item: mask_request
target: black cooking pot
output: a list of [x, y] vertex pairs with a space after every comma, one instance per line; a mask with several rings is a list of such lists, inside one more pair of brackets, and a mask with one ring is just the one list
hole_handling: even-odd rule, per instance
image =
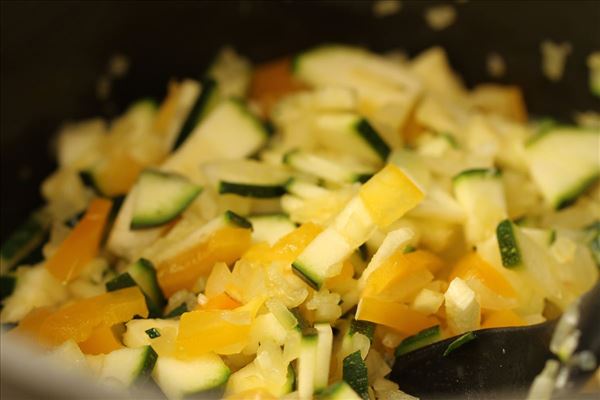
[[[93, 2], [87, 1], [49, 2], [1, 2], [1, 193], [2, 213], [1, 234], [2, 240], [32, 208], [40, 204], [39, 183], [54, 167], [48, 142], [62, 121], [98, 115], [113, 116], [134, 99], [148, 96], [161, 98], [170, 77], [197, 77], [222, 45], [229, 43], [256, 62], [294, 53], [322, 42], [341, 42], [365, 45], [375, 50], [404, 49], [412, 56], [431, 45], [442, 45], [448, 52], [452, 63], [469, 85], [490, 80], [486, 72], [486, 56], [494, 50], [506, 59], [507, 73], [500, 81], [522, 85], [531, 114], [570, 118], [574, 111], [600, 109], [600, 101], [588, 91], [586, 58], [591, 51], [600, 49], [600, 1], [491, 1], [447, 2], [456, 8], [458, 17], [452, 26], [438, 33], [430, 29], [423, 18], [424, 10], [440, 1], [402, 1], [400, 13], [376, 19], [371, 1], [254, 1], [236, 2], [223, 0], [195, 2]], [[572, 46], [562, 81], [554, 84], [541, 75], [540, 42], [545, 39], [570, 42]], [[130, 74], [116, 83], [110, 101], [102, 102], [95, 97], [98, 77], [106, 71], [107, 62], [116, 52], [127, 56], [131, 62]]]

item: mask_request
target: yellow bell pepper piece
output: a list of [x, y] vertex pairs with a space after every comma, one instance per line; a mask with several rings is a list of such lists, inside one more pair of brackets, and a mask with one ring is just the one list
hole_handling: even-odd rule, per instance
[[208, 301], [203, 305], [199, 306], [199, 309], [208, 310], [231, 310], [240, 307], [242, 304], [230, 296], [226, 293], [222, 293], [208, 299]]
[[412, 295], [416, 293], [433, 280], [433, 274], [443, 267], [443, 261], [431, 253], [422, 250], [418, 250], [404, 255], [402, 251], [396, 252], [369, 276], [363, 293], [363, 297], [376, 297], [383, 300], [392, 301], [403, 301], [407, 299]]
[[45, 266], [52, 275], [64, 283], [71, 281], [77, 278], [85, 266], [98, 254], [99, 246], [106, 223], [113, 203], [109, 200], [98, 198], [91, 202], [84, 216], [74, 229], [60, 245], [52, 257], [46, 262]]
[[386, 326], [406, 335], [412, 335], [426, 328], [439, 324], [439, 320], [432, 316], [427, 316], [416, 311], [404, 304], [392, 302], [383, 301], [373, 298], [365, 297], [360, 300], [358, 305], [356, 317], [357, 320], [363, 320], [372, 322]]
[[123, 347], [123, 345], [116, 336], [112, 328], [106, 325], [102, 325], [93, 330], [93, 331], [89, 338], [84, 341], [79, 343], [79, 346], [82, 352], [86, 354], [96, 355], [101, 354], [106, 354]]
[[424, 194], [415, 183], [396, 166], [392, 164], [388, 164], [364, 184], [360, 189], [359, 194], [375, 223], [381, 228], [385, 228], [394, 222], [421, 202], [424, 198]]
[[135, 316], [147, 317], [148, 312], [144, 295], [138, 287], [131, 287], [81, 300], [64, 306], [46, 318], [39, 330], [40, 339], [44, 342], [54, 345], [60, 344], [67, 340], [72, 339], [78, 343], [84, 342], [91, 336], [95, 329], [101, 326], [109, 326], [128, 321]]
[[50, 307], [40, 307], [32, 310], [22, 318], [17, 327], [9, 331], [7, 335], [20, 335], [25, 336], [41, 344], [45, 344], [40, 338], [40, 330], [43, 324], [46, 320], [54, 311], [54, 309]]
[[245, 305], [233, 310], [198, 310], [185, 313], [181, 316], [176, 346], [176, 357], [183, 359], [190, 359], [211, 352], [219, 354], [235, 354], [240, 352], [248, 343], [251, 327], [258, 310], [264, 302], [264, 298], [259, 298]]
[[169, 297], [176, 292], [183, 289], [192, 290], [199, 277], [208, 275], [216, 262], [233, 263], [242, 256], [251, 245], [251, 230], [228, 226], [218, 230], [205, 241], [178, 255], [159, 264], [157, 275], [159, 284], [165, 295]]
[[318, 225], [311, 223], [306, 223], [291, 232], [280, 239], [271, 247], [264, 243], [260, 243], [252, 247], [244, 256], [244, 260], [251, 262], [268, 263], [277, 261], [282, 263], [291, 264], [304, 249], [322, 230]]
[[474, 277], [478, 279], [487, 287], [498, 295], [509, 298], [516, 298], [516, 293], [512, 286], [507, 279], [484, 260], [476, 252], [471, 252], [459, 260], [454, 267], [448, 279], [449, 282], [458, 277], [464, 280]]

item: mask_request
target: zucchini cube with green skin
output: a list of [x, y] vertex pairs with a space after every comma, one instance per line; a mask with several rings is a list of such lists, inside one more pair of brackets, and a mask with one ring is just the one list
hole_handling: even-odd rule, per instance
[[507, 217], [507, 210], [504, 190], [501, 177], [498, 171], [491, 169], [471, 169], [462, 172], [453, 178], [453, 185], [455, 197], [462, 207], [466, 215], [465, 234], [469, 243], [474, 244], [486, 239], [493, 234], [495, 228], [500, 221]]
[[333, 342], [333, 334], [331, 326], [327, 323], [321, 323], [319, 324], [315, 324], [315, 328], [318, 336], [317, 340], [316, 359], [314, 381], [314, 391], [318, 392], [324, 389], [327, 385], [329, 378], [329, 373]]
[[191, 360], [181, 360], [169, 357], [160, 357], [157, 362], [152, 375], [155, 381], [169, 399], [179, 399], [220, 387], [226, 383], [231, 373], [230, 369], [226, 365], [219, 356], [213, 353], [208, 353], [204, 355]]
[[173, 146], [173, 151], [182, 145], [198, 124], [216, 105], [218, 101], [218, 84], [216, 80], [210, 77], [205, 77], [201, 83], [201, 90], [187, 116], [183, 123]]
[[391, 152], [390, 148], [368, 121], [359, 115], [352, 113], [324, 113], [317, 117], [315, 121], [318, 141], [325, 147], [335, 151], [353, 155], [357, 158], [376, 165], [385, 161]]
[[250, 112], [245, 104], [235, 99], [227, 99], [219, 103], [194, 129], [188, 137], [162, 165], [160, 169], [181, 173], [195, 182], [202, 179], [202, 175], [197, 166], [203, 163], [223, 159], [241, 159], [256, 153], [268, 140], [269, 134], [262, 122]]
[[260, 215], [250, 216], [248, 219], [252, 225], [253, 229], [252, 236], [253, 242], [257, 243], [262, 242], [266, 242], [271, 246], [277, 242], [281, 238], [296, 229], [296, 224], [290, 220], [288, 216], [284, 214], [268, 214], [266, 215]]
[[141, 173], [136, 185], [137, 187], [133, 208], [133, 212], [130, 227], [133, 229], [140, 229], [151, 228], [164, 225], [172, 221], [180, 215], [202, 191], [203, 188], [191, 182], [186, 178], [178, 174], [168, 173], [156, 170], [146, 170]]
[[331, 275], [331, 267], [344, 260], [371, 237], [378, 227], [388, 226], [418, 204], [423, 199], [423, 194], [414, 184], [398, 167], [388, 164], [361, 187], [359, 193], [353, 197], [336, 217], [331, 225], [313, 239], [292, 264], [293, 271], [308, 284], [318, 290], [325, 279]]
[[415, 350], [433, 343], [442, 339], [440, 326], [437, 325], [421, 331], [416, 334], [405, 339], [400, 343], [396, 349], [395, 353], [396, 357], [406, 354]]
[[344, 358], [343, 363], [343, 379], [362, 399], [367, 400], [369, 399], [368, 390], [368, 373], [367, 368], [361, 356], [360, 351], [357, 351]]
[[298, 367], [297, 384], [299, 396], [302, 399], [307, 399], [312, 398], [314, 391], [316, 364], [317, 360], [318, 338], [318, 334], [315, 332], [309, 332], [302, 335], [300, 354], [298, 361]]
[[284, 156], [284, 162], [297, 170], [325, 180], [326, 181], [340, 184], [344, 183], [365, 182], [373, 173], [371, 169], [360, 164], [352, 165], [344, 164], [338, 161], [322, 155], [299, 150], [295, 150], [288, 153]]
[[548, 130], [537, 136], [527, 144], [526, 149], [527, 161], [531, 177], [541, 192], [546, 201], [554, 208], [559, 209], [566, 207], [571, 204], [600, 177], [600, 129], [584, 129], [573, 127], [562, 127], [558, 126]]
[[137, 261], [126, 268], [124, 272], [105, 284], [108, 291], [113, 291], [133, 286], [139, 286], [145, 296], [149, 311], [151, 316], [161, 316], [163, 307], [166, 301], [157, 281], [156, 271], [152, 263], [146, 259], [142, 258]]
[[254, 160], [223, 160], [205, 165], [203, 169], [205, 173], [211, 181], [215, 183], [220, 194], [235, 194], [243, 197], [264, 198], [270, 198], [279, 197], [286, 193], [286, 186], [290, 179], [290, 173], [283, 168], [271, 165]]
[[505, 268], [511, 269], [520, 274], [526, 274], [534, 285], [538, 286], [548, 298], [560, 305], [565, 305], [561, 287], [557, 278], [552, 270], [557, 268], [547, 246], [542, 246], [533, 239], [522, 232], [521, 228], [516, 225], [511, 221], [507, 219], [499, 223], [496, 230], [496, 235], [502, 263]]
[[341, 381], [330, 385], [315, 397], [319, 400], [360, 400], [363, 398], [357, 394], [347, 382]]
[[158, 358], [156, 353], [150, 345], [137, 348], [125, 348], [113, 351], [105, 356], [101, 373], [101, 379], [114, 379], [127, 386], [135, 384], [143, 384], [149, 380]]

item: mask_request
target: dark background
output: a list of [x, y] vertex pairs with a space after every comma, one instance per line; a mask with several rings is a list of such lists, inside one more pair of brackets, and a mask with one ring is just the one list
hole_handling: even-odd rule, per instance
[[[0, 11], [1, 107], [0, 111], [1, 201], [1, 234], [2, 240], [32, 208], [40, 204], [39, 183], [53, 168], [48, 141], [62, 121], [98, 115], [111, 115], [138, 97], [152, 96], [160, 99], [170, 77], [197, 77], [222, 44], [230, 44], [256, 62], [293, 53], [322, 42], [343, 42], [365, 45], [375, 50], [405, 49], [411, 56], [432, 45], [443, 45], [448, 52], [452, 63], [468, 84], [491, 80], [486, 72], [486, 55], [492, 51], [500, 53], [507, 62], [507, 74], [500, 81], [523, 86], [531, 115], [552, 115], [567, 119], [577, 110], [600, 110], [600, 101], [588, 92], [586, 57], [592, 50], [600, 50], [600, 1], [470, 1], [465, 4], [452, 3], [459, 15], [453, 25], [439, 33], [429, 29], [423, 18], [423, 10], [440, 1], [403, 1], [400, 14], [376, 19], [369, 1], [197, 2], [28, 2], [2, 1]], [[539, 45], [543, 39], [572, 42], [573, 49], [567, 61], [565, 74], [561, 83], [550, 83], [540, 72], [541, 59]], [[129, 75], [117, 82], [112, 103], [100, 103], [95, 96], [96, 80], [105, 70], [110, 56], [120, 52], [131, 59]]]

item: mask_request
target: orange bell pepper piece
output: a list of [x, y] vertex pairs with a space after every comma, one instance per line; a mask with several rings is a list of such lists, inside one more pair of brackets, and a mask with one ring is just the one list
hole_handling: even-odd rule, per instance
[[397, 301], [404, 300], [422, 288], [433, 279], [433, 274], [442, 268], [443, 264], [442, 260], [433, 254], [422, 250], [418, 250], [404, 255], [403, 251], [396, 252], [369, 276], [365, 288], [363, 292], [363, 296], [377, 297], [382, 296], [389, 300]]
[[438, 319], [432, 316], [426, 316], [410, 308], [405, 304], [383, 301], [374, 298], [366, 297], [359, 302], [357, 310], [356, 319], [369, 321], [386, 326], [406, 335], [412, 335], [422, 330], [438, 324]]
[[222, 293], [213, 297], [208, 299], [208, 300], [205, 304], [200, 306], [199, 309], [208, 310], [229, 310], [237, 308], [243, 305], [237, 301], [230, 296], [226, 293]]
[[512, 310], [496, 310], [498, 311], [493, 311], [484, 316], [484, 319], [481, 325], [481, 328], [498, 328], [503, 327], [524, 326], [526, 325], [525, 321]]
[[101, 354], [106, 354], [124, 347], [122, 343], [117, 338], [112, 328], [106, 325], [101, 325], [93, 330], [89, 338], [84, 341], [79, 343], [79, 346], [82, 352], [86, 354], [96, 355]]
[[209, 352], [214, 352], [218, 354], [232, 354], [239, 353], [248, 342], [252, 324], [258, 310], [265, 301], [262, 297], [233, 310], [198, 310], [185, 313], [181, 316], [176, 344], [176, 355], [180, 358], [193, 358]]
[[224, 227], [213, 234], [205, 241], [178, 255], [159, 264], [157, 274], [159, 285], [167, 297], [180, 290], [185, 289], [191, 290], [200, 276], [208, 276], [215, 263], [220, 262], [231, 264], [241, 257], [251, 245], [251, 230], [233, 227]]
[[54, 311], [52, 307], [40, 307], [32, 310], [22, 318], [17, 327], [9, 331], [7, 335], [22, 335], [34, 340], [40, 344], [44, 344], [40, 340], [40, 330], [43, 324], [46, 320]]
[[274, 104], [280, 99], [286, 95], [307, 88], [304, 84], [296, 80], [292, 74], [292, 67], [291, 58], [287, 57], [260, 65], [255, 68], [250, 87], [250, 98], [257, 101], [265, 115], [269, 115]]
[[71, 281], [77, 278], [83, 269], [98, 253], [100, 243], [109, 214], [112, 206], [112, 202], [106, 199], [98, 198], [91, 202], [83, 218], [61, 244], [52, 257], [46, 262], [45, 266], [53, 276], [64, 283]]
[[110, 326], [131, 320], [135, 316], [148, 317], [148, 311], [144, 295], [138, 287], [131, 287], [81, 300], [64, 306], [52, 314], [42, 323], [39, 333], [41, 341], [56, 345], [72, 338], [77, 343], [85, 342], [91, 336], [95, 329], [101, 326]]
[[477, 278], [487, 287], [498, 295], [509, 298], [516, 298], [516, 293], [512, 286], [507, 279], [484, 260], [476, 252], [471, 252], [459, 260], [454, 267], [448, 279], [449, 282], [458, 277], [464, 280], [473, 277]]

